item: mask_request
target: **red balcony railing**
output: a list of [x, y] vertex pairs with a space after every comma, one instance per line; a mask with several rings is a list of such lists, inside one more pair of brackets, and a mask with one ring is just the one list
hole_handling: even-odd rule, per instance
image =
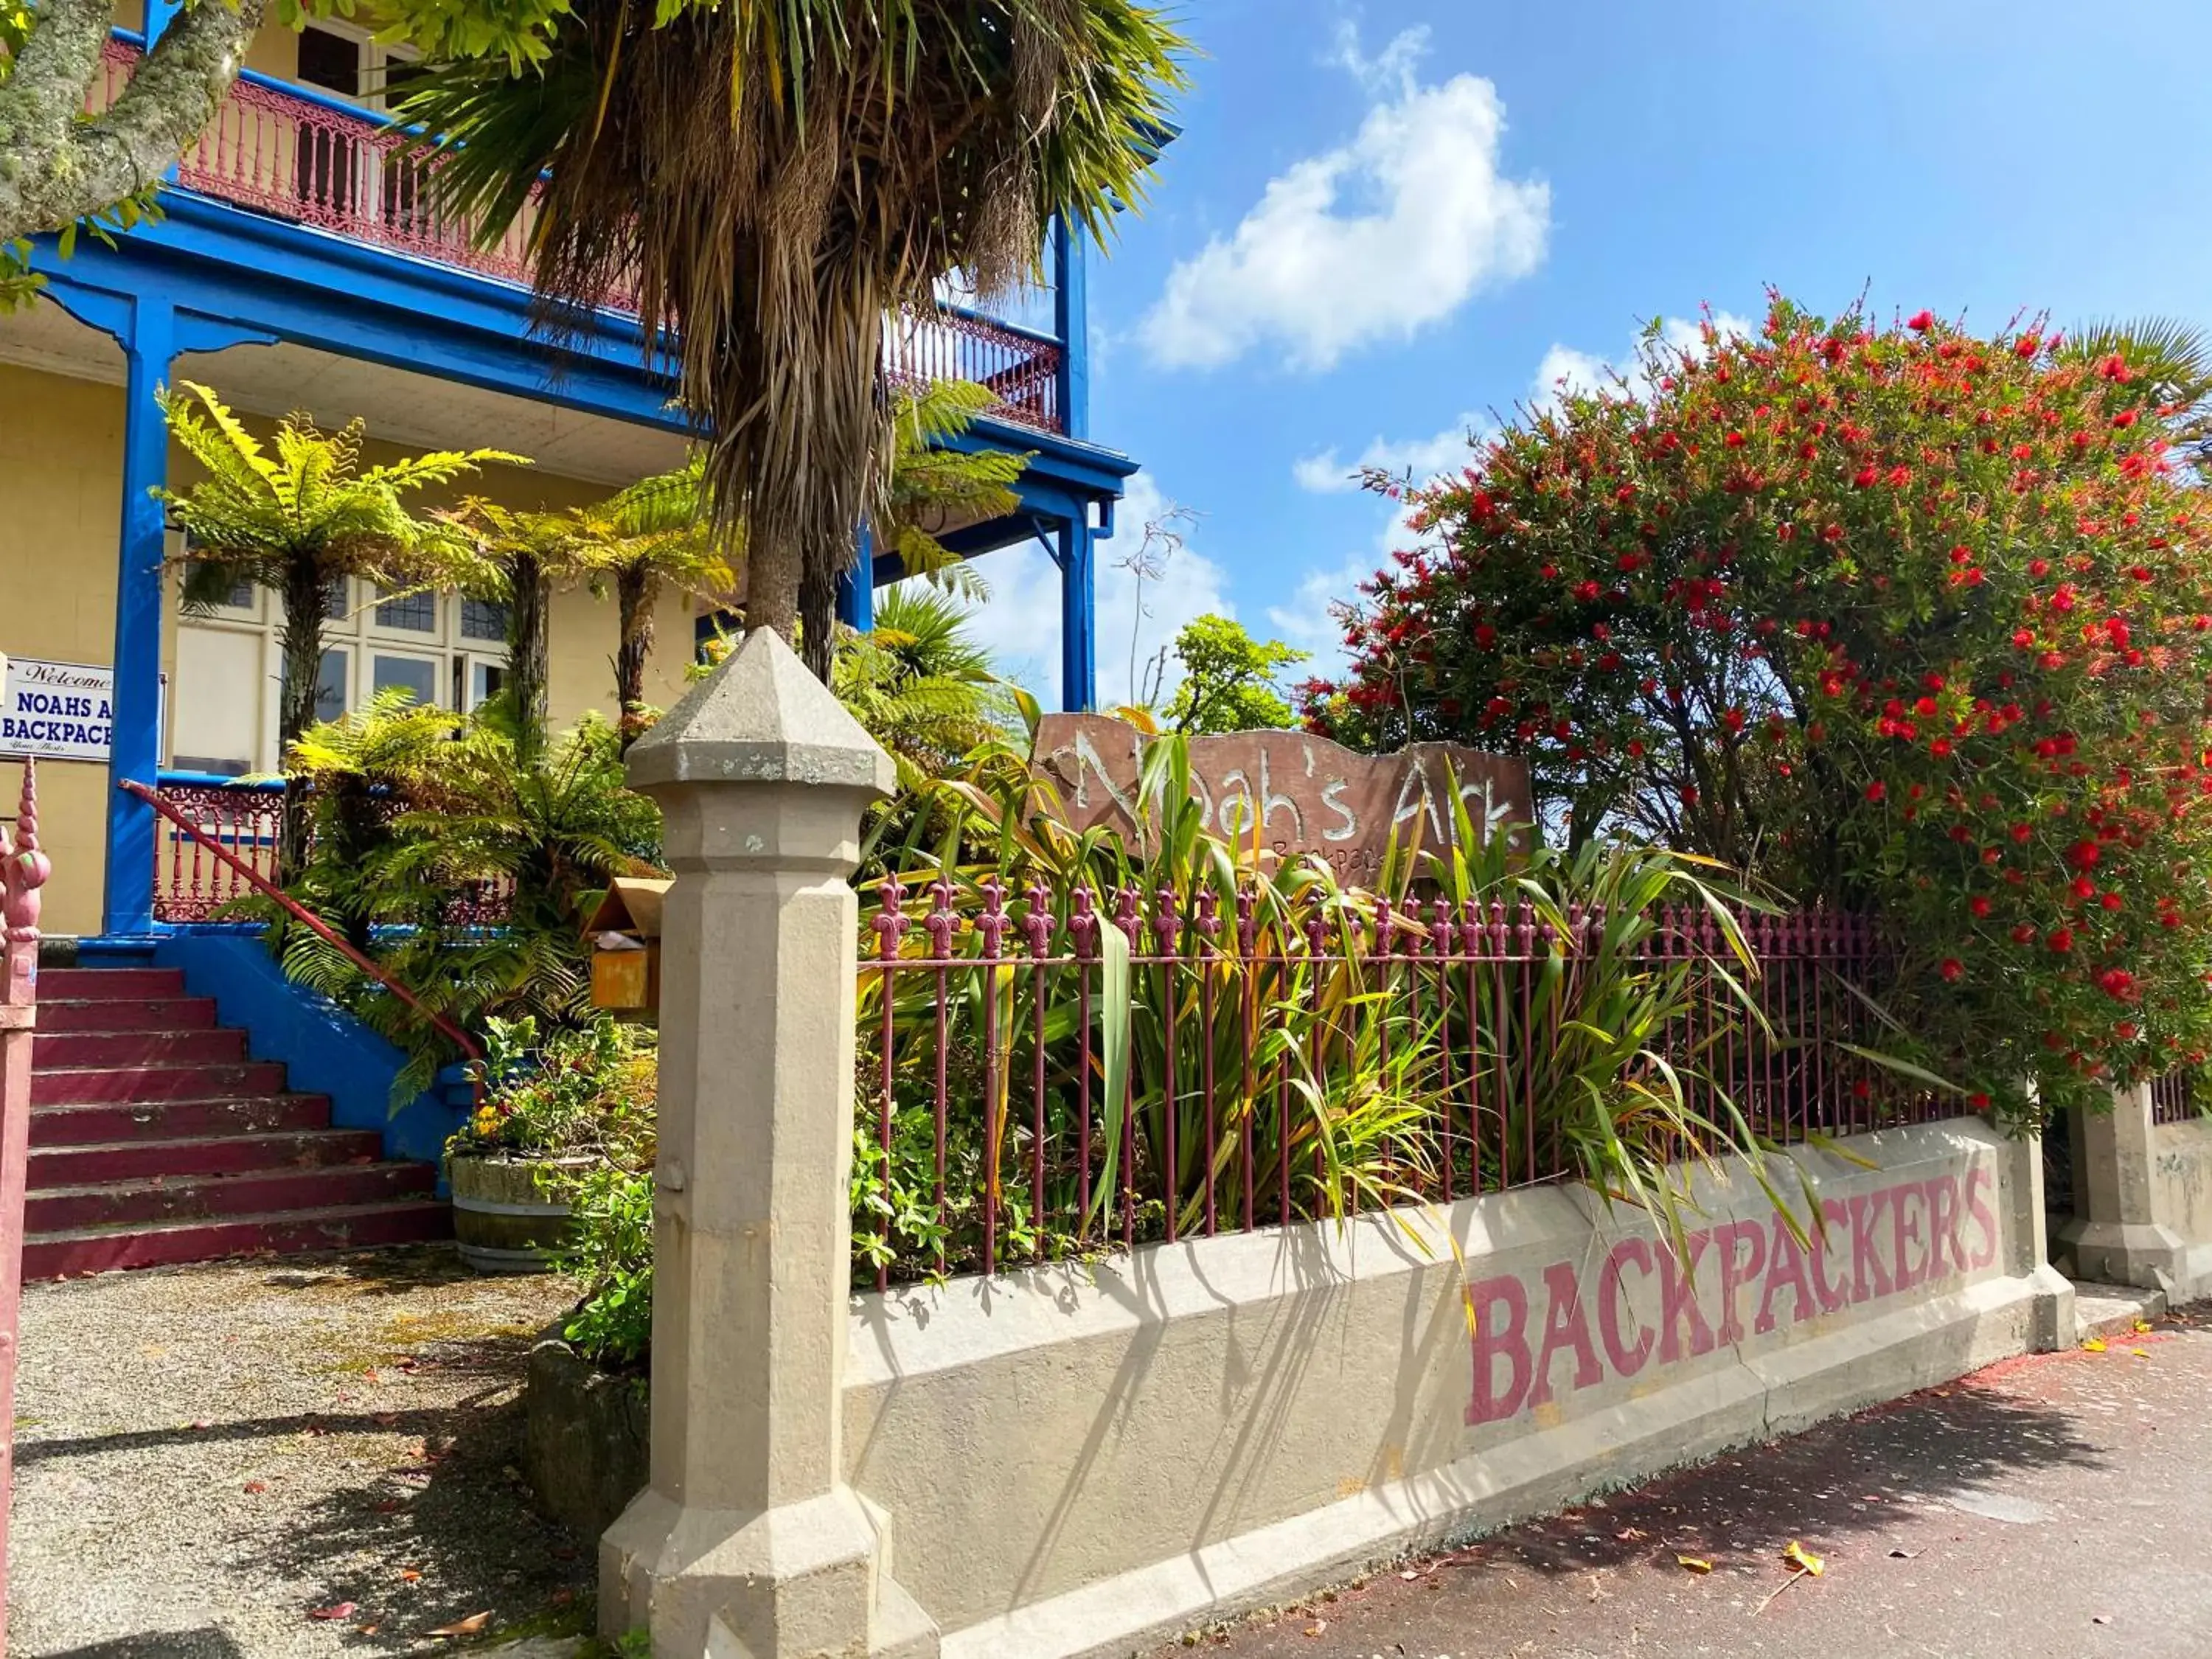
[[[480, 246], [471, 221], [441, 211], [431, 181], [437, 158], [404, 151], [405, 130], [384, 117], [248, 72], [240, 76], [198, 142], [180, 158], [176, 181], [196, 193], [391, 251], [518, 284], [530, 282], [529, 240], [534, 210], [527, 210], [494, 246]], [[1059, 402], [1062, 349], [1052, 337], [949, 305], [893, 320], [885, 331], [884, 370], [895, 382], [973, 380], [999, 396], [998, 417], [1047, 432], [1066, 429]], [[106, 44], [102, 81], [88, 105], [94, 112], [113, 102], [143, 54], [134, 42], [118, 36]], [[626, 294], [609, 295], [609, 308], [628, 312], [635, 300]]]

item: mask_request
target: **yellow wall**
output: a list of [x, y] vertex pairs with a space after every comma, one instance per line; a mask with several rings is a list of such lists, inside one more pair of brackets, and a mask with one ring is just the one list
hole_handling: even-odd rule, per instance
[[[119, 388], [0, 366], [0, 653], [105, 665], [112, 661], [119, 509], [123, 394]], [[106, 791], [105, 767], [49, 760], [40, 767], [42, 838], [56, 867], [47, 891], [43, 926], [58, 933], [98, 931]], [[19, 776], [17, 763], [0, 758], [0, 801], [11, 814]]]
[[[124, 398], [119, 387], [0, 364], [0, 654], [103, 665], [112, 663]], [[40, 768], [43, 838], [56, 866], [43, 920], [47, 932], [66, 934], [98, 932], [108, 787], [104, 766], [47, 760]], [[570, 725], [586, 710], [613, 713], [614, 605], [582, 590], [557, 595], [551, 617], [550, 706], [557, 725]], [[516, 507], [565, 507], [602, 498], [608, 488], [529, 469], [496, 466], [473, 481], [474, 492]], [[648, 699], [665, 707], [681, 695], [691, 640], [690, 606], [672, 594], [659, 606], [659, 647], [649, 666]], [[0, 758], [0, 809], [13, 813], [15, 763]], [[174, 674], [176, 608], [171, 605], [164, 628], [164, 672]], [[372, 464], [406, 453], [400, 447], [370, 441], [363, 453]], [[172, 453], [172, 482], [187, 485], [194, 471], [181, 455]], [[466, 491], [426, 495], [416, 505], [439, 506]]]

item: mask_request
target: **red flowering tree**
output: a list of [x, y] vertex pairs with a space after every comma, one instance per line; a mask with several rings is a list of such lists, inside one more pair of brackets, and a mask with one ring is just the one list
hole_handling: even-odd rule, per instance
[[1924, 313], [1880, 331], [1855, 313], [1829, 322], [1777, 300], [1760, 334], [1672, 352], [1649, 340], [1638, 376], [1533, 416], [1483, 447], [1465, 475], [1413, 492], [1413, 521], [1430, 543], [1373, 578], [1347, 624], [1348, 675], [1306, 687], [1309, 722], [1356, 744], [1446, 737], [1528, 756], [1548, 811], [1589, 834], [1601, 823], [1726, 860], [1796, 896], [1877, 912], [1904, 948], [1899, 1006], [1978, 1103], [2023, 1113], [2031, 1081], [2045, 1106], [2100, 1101], [2105, 1085], [2202, 1060], [2212, 1046], [2212, 779], [2206, 696], [2212, 656], [2212, 516], [2173, 446], [2191, 410], [2147, 352], [2077, 350], [2030, 327], [1978, 338]]

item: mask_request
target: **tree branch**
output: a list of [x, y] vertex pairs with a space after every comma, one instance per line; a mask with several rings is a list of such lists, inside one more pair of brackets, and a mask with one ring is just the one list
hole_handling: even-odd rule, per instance
[[155, 184], [208, 126], [242, 64], [244, 52], [261, 21], [266, 0], [205, 0], [178, 17], [109, 110], [88, 121], [82, 115], [97, 79], [112, 15], [111, 0], [40, 0], [33, 27], [11, 75], [0, 84], [0, 243], [64, 228]]

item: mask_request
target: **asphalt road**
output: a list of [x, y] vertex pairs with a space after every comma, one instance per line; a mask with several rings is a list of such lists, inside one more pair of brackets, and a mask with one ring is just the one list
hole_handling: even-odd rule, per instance
[[[1492, 1536], [1447, 1556], [1410, 1562], [1269, 1619], [1198, 1638], [1197, 1650], [1257, 1659], [1491, 1659], [1492, 1656], [1737, 1656], [2027, 1659], [2196, 1659], [2212, 1655], [2212, 1313], [2201, 1307], [2108, 1348], [2012, 1360], [1971, 1377]], [[1795, 1575], [1782, 1553], [1794, 1539], [1824, 1564], [1820, 1576]], [[1709, 1574], [1678, 1564], [1678, 1555], [1711, 1562]]]

